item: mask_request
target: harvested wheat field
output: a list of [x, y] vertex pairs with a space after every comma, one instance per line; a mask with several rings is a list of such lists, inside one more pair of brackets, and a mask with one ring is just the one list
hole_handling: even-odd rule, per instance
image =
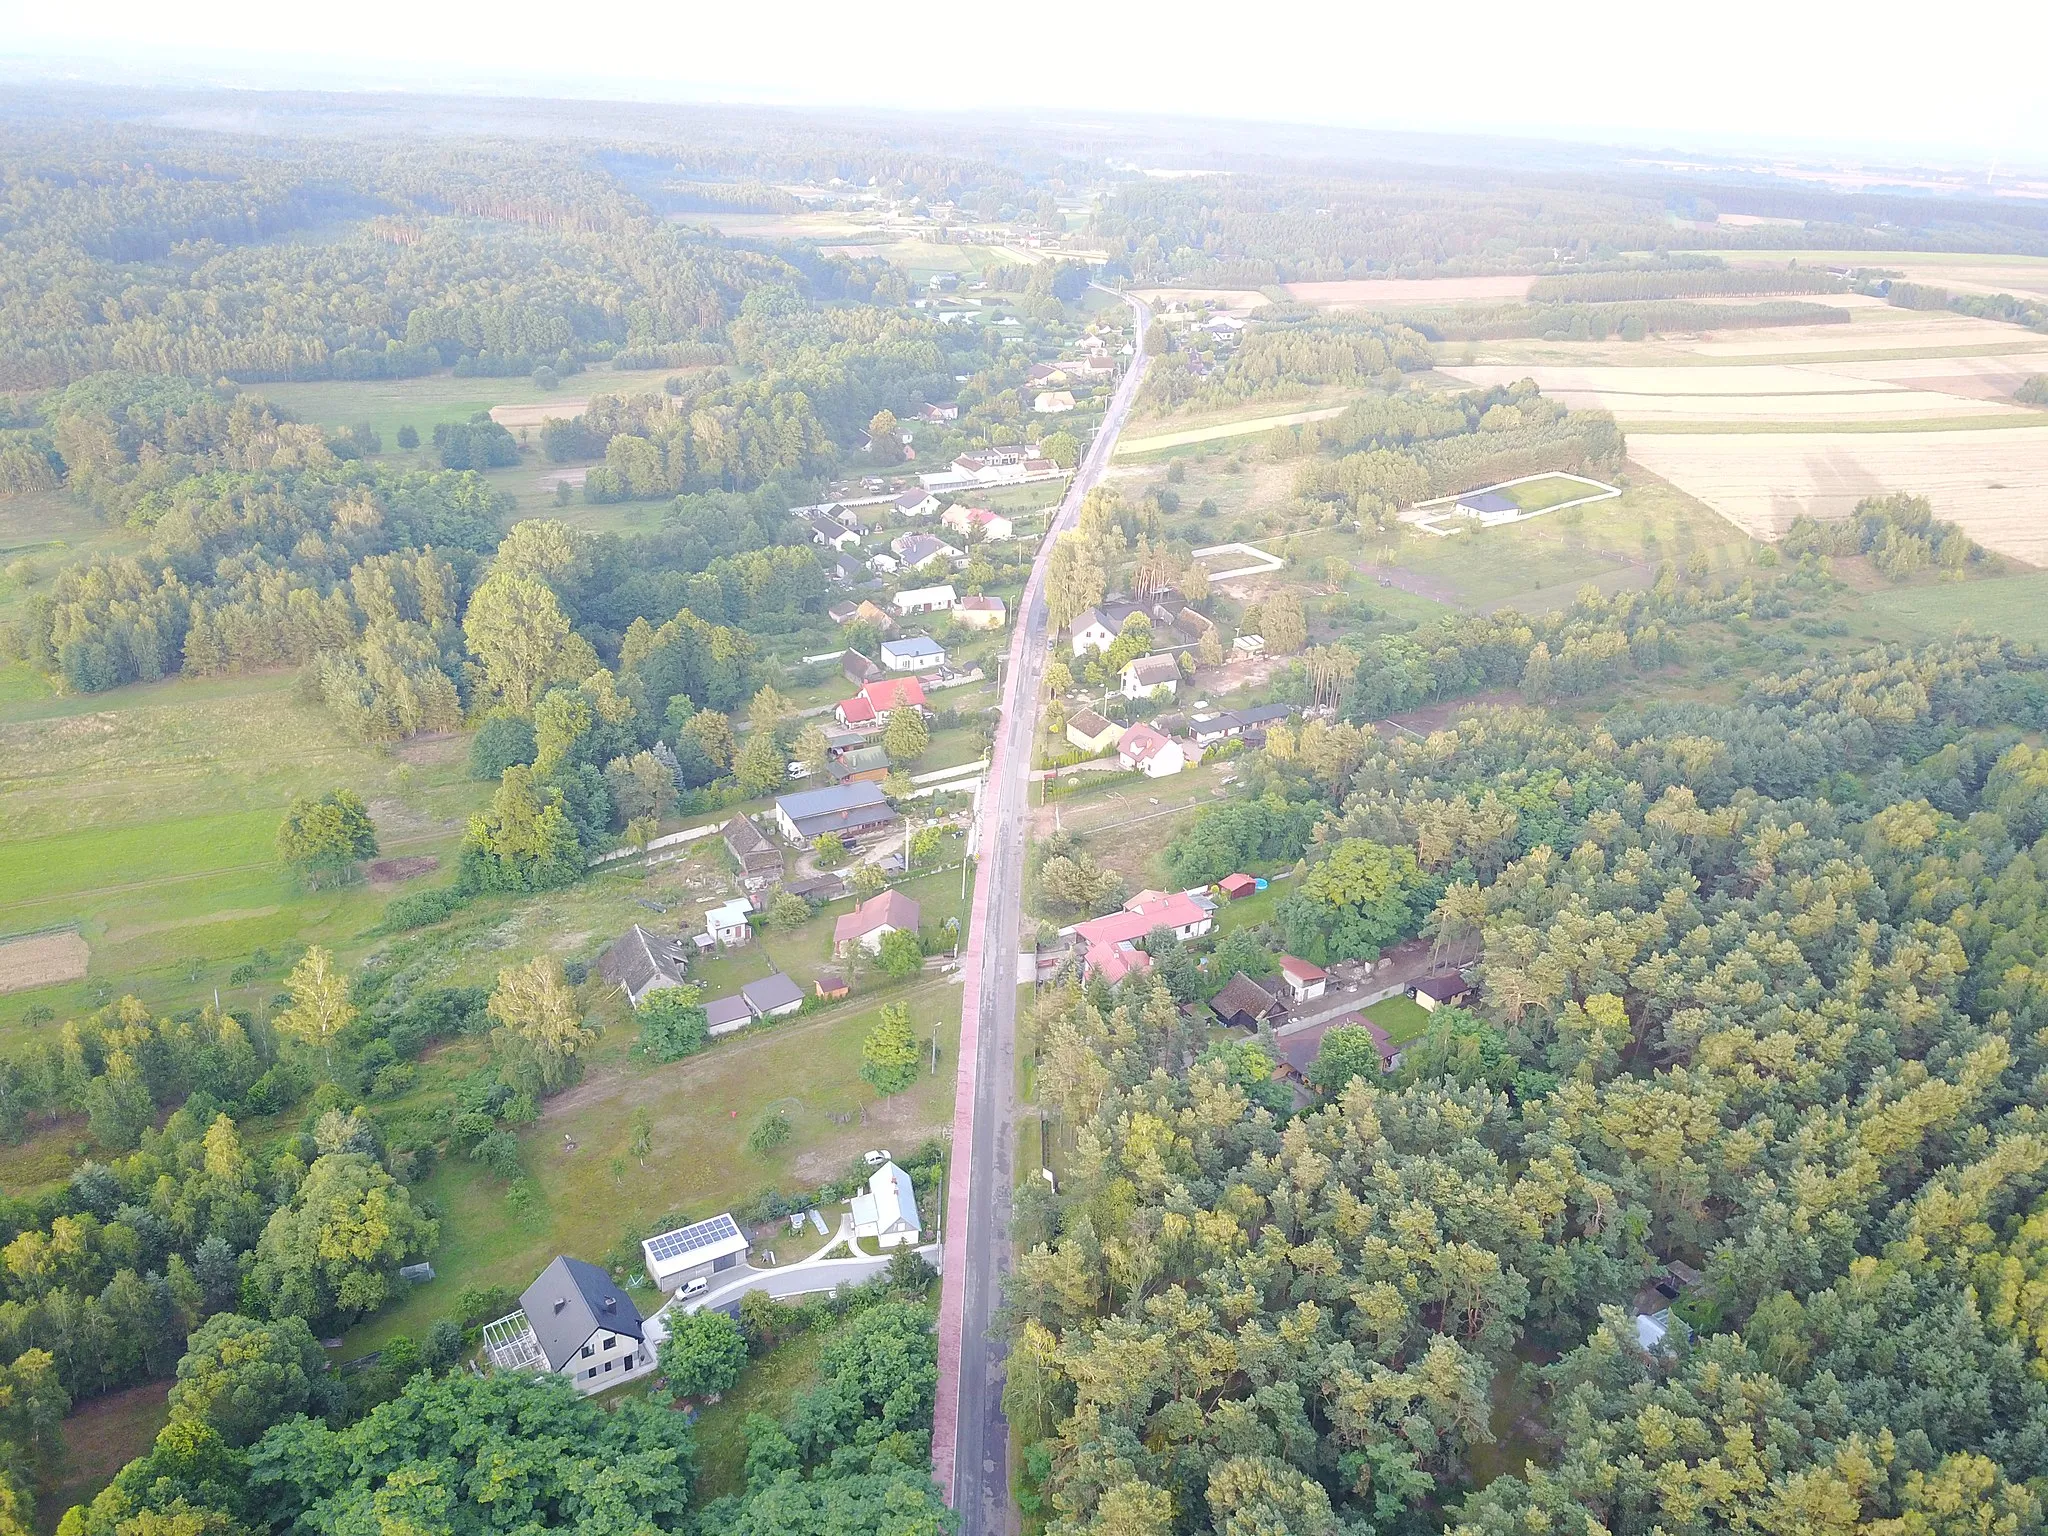
[[493, 407], [490, 412], [491, 420], [515, 433], [522, 428], [537, 428], [550, 419], [570, 420], [582, 415], [588, 410], [588, 401], [584, 399], [559, 399], [530, 404], [502, 405]]
[[1625, 420], [1702, 421], [1893, 421], [2028, 414], [2025, 409], [1971, 381], [1968, 388], [1947, 389], [1927, 359], [1878, 366], [1924, 375], [1917, 386], [1882, 377], [1860, 376], [1817, 365], [1692, 366], [1640, 366], [1485, 365], [1442, 369], [1466, 383], [1485, 388], [1531, 377], [1542, 390], [1574, 406], [1605, 408]]
[[1797, 515], [1843, 518], [1865, 497], [1906, 491], [1930, 497], [1937, 515], [1956, 522], [1985, 547], [2034, 565], [2048, 565], [2048, 427], [1911, 433], [1632, 433], [1628, 440], [1629, 457], [1759, 538], [1777, 539]]
[[1362, 279], [1287, 284], [1286, 290], [1297, 302], [1322, 307], [1359, 306], [1384, 307], [1419, 307], [1463, 303], [1500, 303], [1525, 299], [1533, 279], [1526, 276], [1484, 276], [1434, 279]]
[[0, 941], [0, 993], [27, 990], [81, 979], [86, 976], [90, 957], [89, 945], [77, 932], [68, 930]]

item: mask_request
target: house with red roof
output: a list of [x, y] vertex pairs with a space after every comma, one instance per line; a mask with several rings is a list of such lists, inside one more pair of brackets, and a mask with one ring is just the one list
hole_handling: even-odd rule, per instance
[[1147, 891], [1131, 899], [1121, 911], [1075, 925], [1072, 932], [1084, 949], [1088, 973], [1100, 973], [1113, 983], [1131, 971], [1149, 966], [1149, 957], [1136, 947], [1156, 929], [1167, 928], [1183, 941], [1208, 933], [1213, 925], [1213, 913], [1184, 893], [1165, 894]]
[[1312, 963], [1284, 953], [1279, 959], [1279, 969], [1283, 984], [1292, 1002], [1299, 1003], [1323, 995], [1327, 984], [1327, 972]]
[[886, 719], [888, 714], [898, 707], [928, 708], [922, 683], [913, 675], [877, 679], [864, 684], [857, 694], [835, 706], [835, 716], [844, 727], [871, 727]]

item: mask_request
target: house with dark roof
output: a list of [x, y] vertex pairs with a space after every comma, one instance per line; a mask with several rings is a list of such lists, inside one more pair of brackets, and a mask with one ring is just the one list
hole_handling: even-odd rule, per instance
[[878, 664], [857, 650], [849, 649], [841, 654], [842, 674], [857, 687], [878, 679], [884, 675], [883, 670]]
[[762, 889], [781, 880], [785, 866], [782, 851], [746, 816], [734, 816], [721, 830], [722, 840], [740, 868], [740, 883], [749, 891]]
[[1116, 746], [1124, 733], [1123, 727], [1105, 718], [1093, 709], [1083, 708], [1068, 718], [1065, 734], [1071, 744], [1092, 755], [1100, 753]]
[[679, 936], [657, 935], [637, 924], [607, 949], [598, 961], [598, 972], [604, 980], [620, 987], [636, 1009], [647, 995], [663, 988], [684, 985], [691, 947]]
[[1465, 493], [1457, 497], [1454, 508], [1456, 514], [1472, 517], [1487, 525], [1514, 520], [1520, 516], [1522, 508], [1512, 498], [1492, 489]]
[[1419, 977], [1409, 988], [1409, 996], [1426, 1011], [1433, 1012], [1438, 1006], [1457, 1003], [1470, 992], [1470, 984], [1457, 971]]
[[568, 1377], [580, 1393], [591, 1394], [648, 1374], [655, 1368], [655, 1352], [646, 1343], [642, 1318], [624, 1290], [603, 1269], [580, 1260], [558, 1255], [522, 1295], [520, 1310], [485, 1326], [484, 1338], [492, 1363], [499, 1369], [549, 1371]]
[[901, 817], [889, 806], [878, 784], [867, 782], [851, 783], [779, 797], [775, 804], [776, 822], [787, 842], [806, 846], [829, 831], [850, 844], [877, 837], [899, 824]]
[[879, 648], [882, 665], [890, 672], [915, 672], [935, 670], [944, 666], [947, 658], [946, 652], [938, 642], [924, 634], [885, 639]]
[[729, 1034], [758, 1020], [794, 1013], [802, 1007], [804, 990], [785, 973], [776, 972], [746, 984], [738, 992], [706, 1003], [708, 1033], [714, 1036]]
[[1281, 1011], [1278, 999], [1269, 991], [1240, 971], [1211, 1000], [1209, 1006], [1220, 1022], [1226, 1026], [1255, 1030], [1260, 1024], [1277, 1016]]

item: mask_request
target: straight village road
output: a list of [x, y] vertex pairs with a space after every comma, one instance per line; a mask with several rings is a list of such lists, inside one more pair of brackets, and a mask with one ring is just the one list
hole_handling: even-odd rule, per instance
[[999, 726], [980, 818], [980, 856], [963, 967], [965, 987], [939, 1321], [939, 1373], [933, 1444], [934, 1476], [961, 1520], [962, 1536], [1003, 1536], [1009, 1529], [1008, 1428], [1002, 1409], [1003, 1345], [990, 1334], [1009, 1267], [1010, 1198], [1015, 1179], [1015, 1029], [1030, 770], [1048, 638], [1044, 586], [1050, 551], [1058, 535], [1074, 526], [1084, 496], [1102, 480], [1146, 370], [1150, 309], [1134, 296], [1119, 295], [1134, 311], [1133, 357], [1047, 531], [1018, 605]]

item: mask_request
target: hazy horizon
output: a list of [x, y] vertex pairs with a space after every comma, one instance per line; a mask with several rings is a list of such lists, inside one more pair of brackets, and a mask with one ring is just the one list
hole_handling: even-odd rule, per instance
[[[2015, 7], [2003, 34], [2011, 45], [1987, 50], [1980, 34], [1916, 38], [1908, 49], [1894, 33], [1747, 1], [1721, 10], [1712, 32], [1606, 1], [1578, 9], [1567, 32], [1503, 5], [1481, 5], [1452, 33], [1426, 16], [1362, 16], [1355, 7], [1308, 3], [1291, 11], [1285, 36], [1265, 37], [1226, 13], [1146, 6], [1090, 18], [1087, 31], [968, 29], [955, 19], [865, 24], [808, 3], [779, 10], [772, 39], [745, 12], [686, 15], [629, 5], [599, 37], [561, 33], [559, 15], [520, 2], [493, 7], [487, 29], [465, 8], [426, 9], [366, 0], [346, 37], [333, 37], [320, 19], [233, 0], [164, 12], [127, 0], [88, 9], [18, 18], [0, 49], [0, 64], [16, 82], [495, 96], [924, 112], [1098, 113], [1110, 118], [1169, 118], [1769, 154], [1860, 155], [1890, 166], [1922, 160], [2034, 173], [2048, 167], [2048, 96], [2031, 77], [2048, 21]], [[534, 58], [533, 37], [548, 36], [546, 64]]]

